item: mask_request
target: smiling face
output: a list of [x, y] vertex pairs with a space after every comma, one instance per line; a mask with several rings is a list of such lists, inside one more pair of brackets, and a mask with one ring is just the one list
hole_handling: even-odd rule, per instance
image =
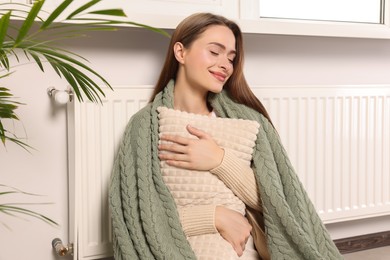
[[236, 53], [236, 42], [234, 34], [228, 27], [220, 25], [213, 25], [208, 28], [194, 41], [187, 48], [179, 42], [174, 45], [175, 57], [179, 63], [179, 67], [176, 80], [177, 84], [191, 89], [191, 92], [197, 92], [205, 95], [209, 92], [218, 93], [222, 90], [224, 85], [233, 72], [233, 63]]

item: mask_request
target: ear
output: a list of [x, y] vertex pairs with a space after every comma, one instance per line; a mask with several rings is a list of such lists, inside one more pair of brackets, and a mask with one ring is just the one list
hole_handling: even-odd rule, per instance
[[178, 42], [175, 43], [173, 48], [175, 57], [178, 62], [182, 64], [184, 63], [185, 51], [185, 49], [182, 43]]

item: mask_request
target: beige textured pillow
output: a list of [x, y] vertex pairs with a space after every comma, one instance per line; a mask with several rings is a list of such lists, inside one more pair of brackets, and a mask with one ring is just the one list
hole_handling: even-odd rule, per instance
[[[243, 164], [250, 165], [254, 146], [259, 125], [256, 121], [237, 119], [220, 118], [209, 116], [193, 114], [163, 107], [159, 107], [159, 135], [165, 134], [176, 135], [191, 138], [198, 138], [188, 133], [186, 126], [189, 124], [211, 135], [218, 145], [226, 150], [229, 149], [230, 153], [234, 154], [241, 160]], [[187, 205], [225, 205], [225, 206], [245, 214], [245, 204], [215, 175], [207, 171], [196, 171], [173, 167], [168, 165], [163, 161], [161, 161], [161, 170], [164, 181], [172, 193], [178, 207], [183, 207]]]
[[[178, 135], [191, 138], [197, 138], [189, 134], [186, 128], [188, 124], [202, 130], [211, 135], [218, 145], [232, 152], [246, 164], [250, 165], [252, 157], [253, 150], [257, 136], [259, 125], [256, 121], [222, 118], [193, 114], [163, 107], [159, 107], [159, 135], [165, 134]], [[200, 206], [221, 205], [237, 211], [244, 215], [246, 208], [245, 204], [218, 177], [208, 171], [195, 171], [178, 168], [168, 165], [163, 161], [161, 161], [161, 171], [164, 181], [170, 190], [179, 209], [189, 207]], [[237, 259], [237, 255], [231, 245], [217, 233], [207, 233], [201, 235], [189, 236], [188, 240], [198, 259], [216, 259], [216, 255], [221, 259]], [[247, 243], [245, 253], [240, 259], [258, 259], [258, 255], [254, 247], [252, 236]], [[193, 217], [199, 217], [196, 213]]]
[[250, 163], [257, 134], [258, 133], [259, 123], [255, 121], [240, 119], [221, 118], [184, 112], [164, 107], [158, 107], [159, 117], [159, 134], [174, 134], [191, 138], [197, 138], [187, 133], [186, 126], [189, 124], [210, 134], [220, 147], [231, 149], [237, 156], [248, 163]]

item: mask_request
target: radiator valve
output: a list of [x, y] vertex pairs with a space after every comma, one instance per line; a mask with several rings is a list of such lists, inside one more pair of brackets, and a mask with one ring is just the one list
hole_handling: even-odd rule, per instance
[[52, 246], [56, 253], [56, 255], [61, 256], [65, 256], [74, 254], [73, 253], [73, 244], [65, 245], [63, 243], [61, 239], [57, 238], [56, 238], [52, 240]]

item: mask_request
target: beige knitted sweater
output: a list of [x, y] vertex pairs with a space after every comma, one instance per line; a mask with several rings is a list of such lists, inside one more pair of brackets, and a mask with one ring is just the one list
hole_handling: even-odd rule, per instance
[[215, 206], [221, 205], [239, 212], [244, 215], [246, 205], [259, 210], [260, 201], [253, 172], [250, 166], [254, 146], [259, 125], [256, 121], [237, 119], [219, 118], [193, 114], [171, 109], [159, 107], [159, 134], [173, 134], [193, 138], [187, 131], [185, 127], [189, 124], [210, 134], [219, 146], [226, 151], [221, 165], [210, 171], [194, 171], [177, 168], [168, 165], [162, 160], [161, 169], [164, 181], [172, 193], [178, 209], [182, 226], [188, 240], [198, 259], [260, 259], [254, 247], [252, 238], [250, 237], [245, 248], [244, 254], [239, 258], [232, 247], [217, 231], [214, 224]]

